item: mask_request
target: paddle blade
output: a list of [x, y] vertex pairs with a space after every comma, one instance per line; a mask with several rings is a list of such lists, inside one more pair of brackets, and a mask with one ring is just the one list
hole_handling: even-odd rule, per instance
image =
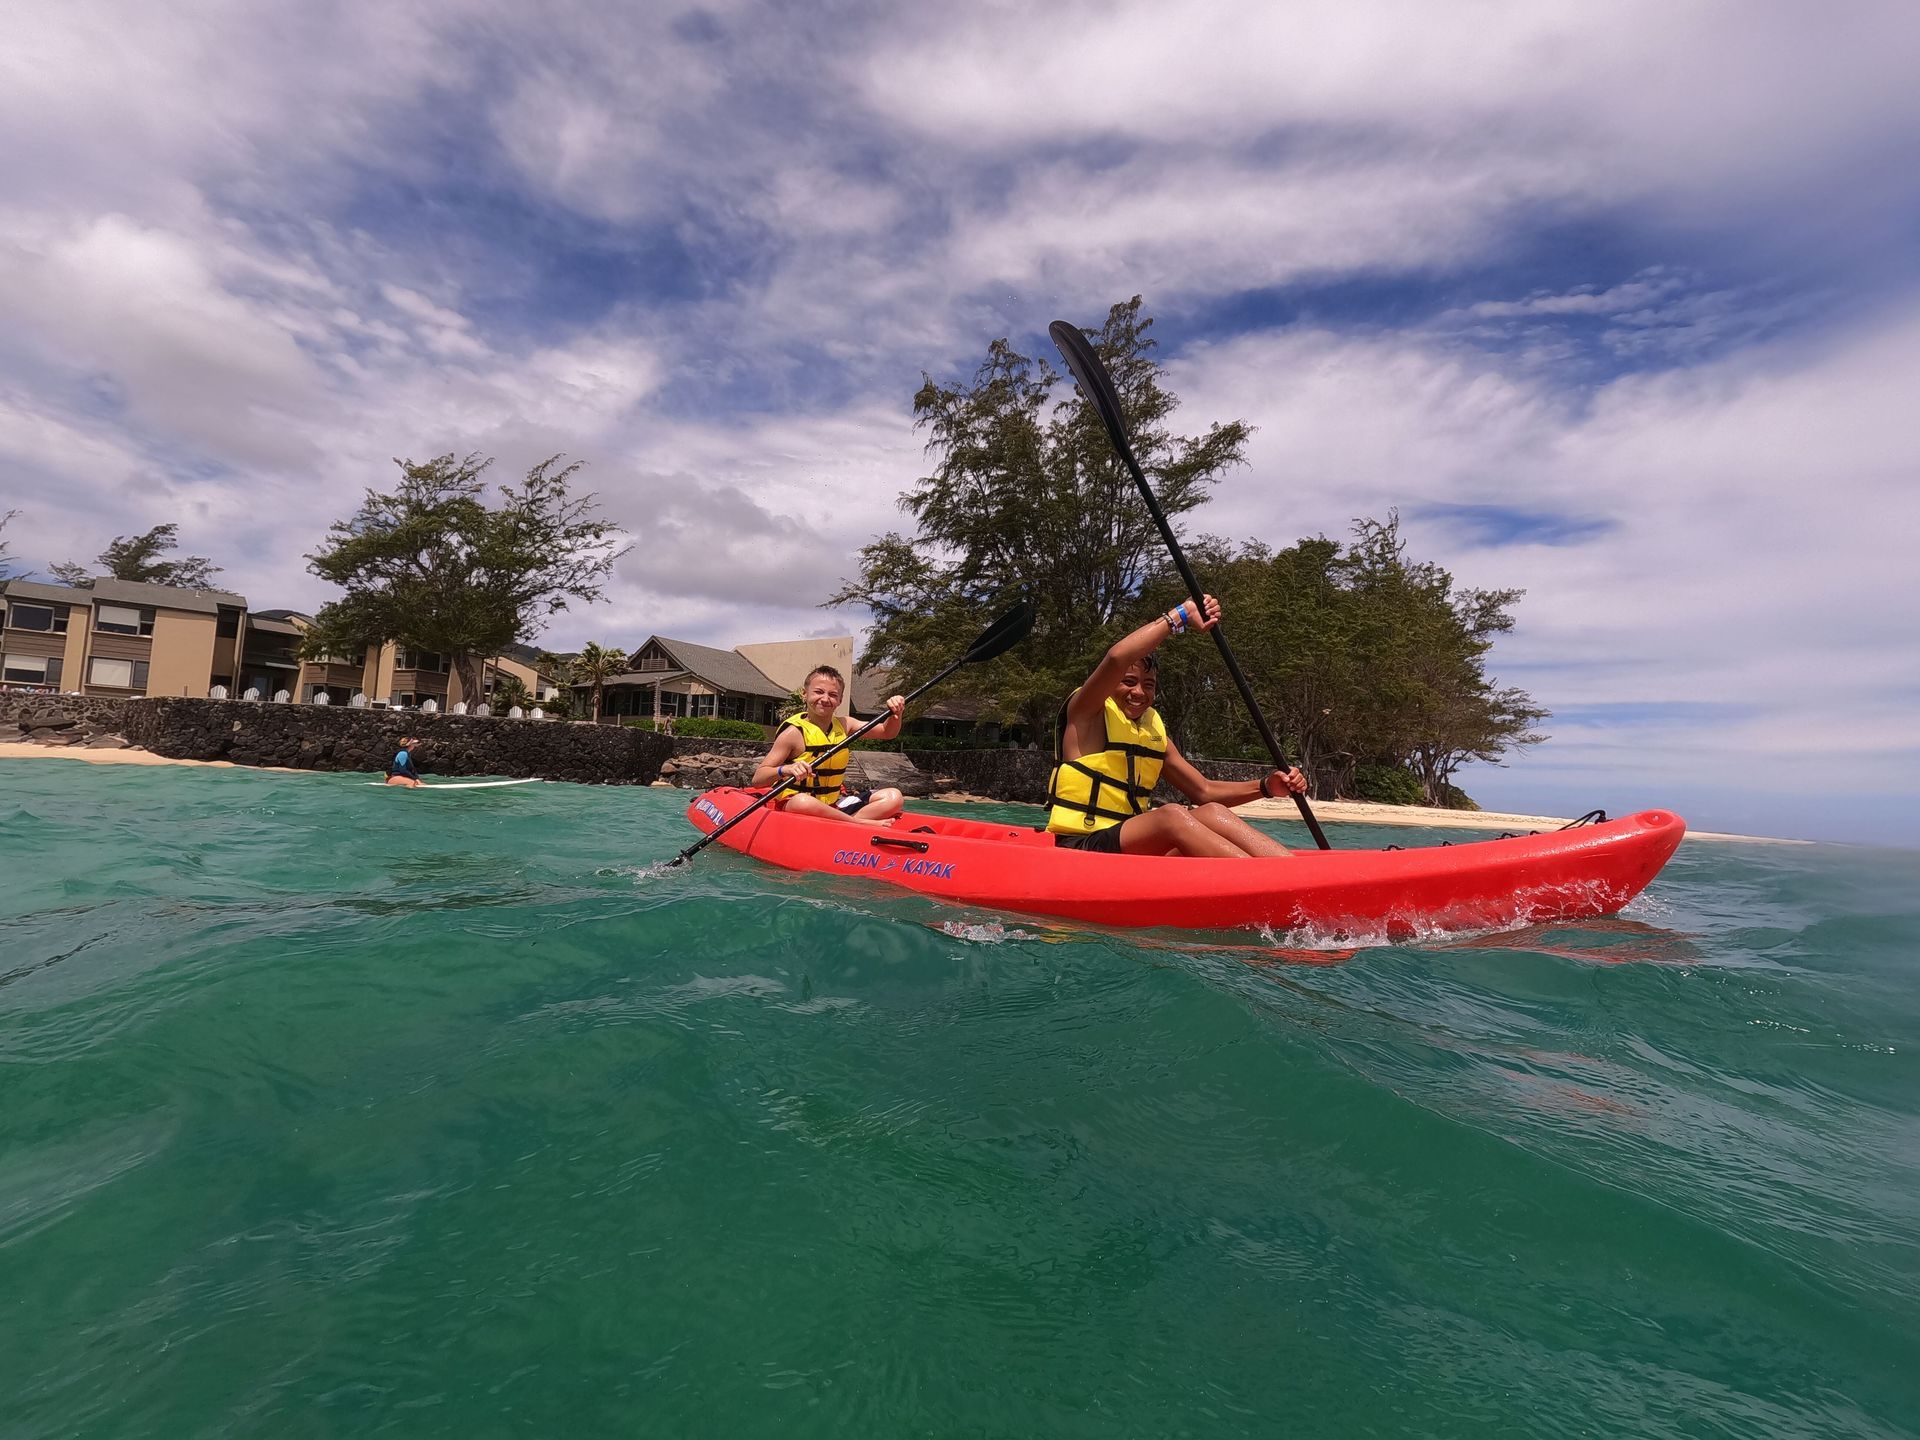
[[1031, 603], [1023, 598], [1014, 608], [1004, 614], [975, 640], [964, 655], [960, 663], [967, 664], [982, 662], [995, 658], [1025, 639], [1032, 629], [1035, 617]]
[[1120, 401], [1110, 376], [1091, 343], [1079, 328], [1066, 321], [1056, 321], [1049, 326], [1049, 333], [1084, 395], [1099, 415], [1113, 443], [1122, 456], [1131, 460], [1132, 454], [1123, 423]]

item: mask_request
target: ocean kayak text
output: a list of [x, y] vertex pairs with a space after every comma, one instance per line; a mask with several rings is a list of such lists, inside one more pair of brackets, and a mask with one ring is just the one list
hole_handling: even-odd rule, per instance
[[863, 850], [841, 850], [833, 853], [832, 864], [853, 868], [887, 872], [897, 869], [904, 875], [919, 875], [943, 879], [954, 879], [954, 864], [918, 858], [903, 860]]

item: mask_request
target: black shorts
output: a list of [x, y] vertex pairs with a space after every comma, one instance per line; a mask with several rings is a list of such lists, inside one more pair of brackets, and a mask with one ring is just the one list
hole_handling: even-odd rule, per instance
[[869, 792], [861, 792], [844, 788], [838, 798], [832, 803], [834, 808], [846, 814], [853, 814], [870, 802], [871, 796]]
[[1121, 824], [1113, 824], [1094, 831], [1082, 834], [1055, 834], [1056, 848], [1104, 854], [1123, 854], [1120, 840]]

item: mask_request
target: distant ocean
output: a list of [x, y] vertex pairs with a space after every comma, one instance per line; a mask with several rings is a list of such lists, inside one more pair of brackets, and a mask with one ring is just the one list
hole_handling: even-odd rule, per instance
[[[1317, 951], [1281, 937], [1210, 946], [960, 911], [862, 882], [778, 873], [718, 849], [666, 874], [649, 868], [689, 841], [684, 793], [549, 786], [425, 796], [369, 789], [360, 777], [84, 765], [0, 760], [0, 1436], [1563, 1436], [1881, 1437], [1920, 1434], [1920, 853], [1691, 842], [1621, 919], [1413, 945]], [[1466, 834], [1339, 828], [1336, 845], [1465, 842]]]

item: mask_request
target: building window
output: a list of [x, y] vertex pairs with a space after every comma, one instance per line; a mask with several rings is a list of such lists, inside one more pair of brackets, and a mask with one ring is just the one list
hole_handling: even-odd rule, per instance
[[57, 657], [7, 654], [0, 661], [0, 678], [6, 682], [58, 686], [62, 676], [62, 660]]
[[95, 630], [103, 632], [132, 636], [152, 636], [154, 623], [154, 611], [151, 607], [137, 608], [102, 603], [95, 606]]
[[96, 656], [91, 659], [88, 674], [88, 684], [109, 688], [144, 689], [148, 680], [149, 663], [145, 661], [133, 661]]
[[711, 694], [690, 696], [692, 703], [691, 714], [696, 717], [710, 718], [714, 716], [717, 697]]
[[64, 633], [68, 630], [69, 606], [12, 601], [7, 612], [7, 627], [20, 630], [57, 633]]
[[220, 607], [217, 612], [216, 629], [216, 636], [220, 638], [232, 638], [238, 636], [239, 628], [240, 612], [232, 607]]

